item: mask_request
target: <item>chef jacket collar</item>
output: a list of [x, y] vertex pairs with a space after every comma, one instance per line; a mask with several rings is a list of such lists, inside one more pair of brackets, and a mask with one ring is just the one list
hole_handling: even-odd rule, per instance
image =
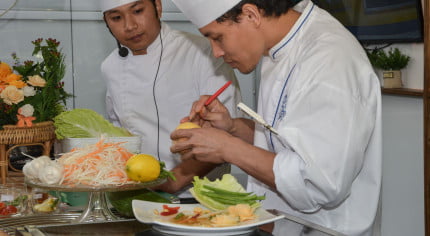
[[304, 23], [305, 24], [306, 23], [310, 14], [313, 10], [315, 6], [315, 5], [312, 1], [308, 0], [303, 0], [303, 1], [297, 4], [293, 9], [302, 13], [298, 20], [287, 34], [281, 41], [269, 50], [269, 55], [272, 60], [277, 61], [277, 59], [282, 57], [287, 51], [288, 46], [291, 40], [292, 40], [296, 37], [298, 37], [297, 34], [301, 29]]

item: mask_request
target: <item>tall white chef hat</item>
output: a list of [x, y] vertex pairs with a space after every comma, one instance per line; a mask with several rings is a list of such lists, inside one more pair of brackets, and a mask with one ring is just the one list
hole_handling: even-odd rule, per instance
[[102, 13], [104, 13], [106, 11], [110, 10], [119, 6], [120, 6], [133, 2], [138, 1], [140, 0], [99, 0], [101, 8]]
[[221, 16], [232, 8], [242, 0], [172, 0], [176, 5], [186, 16], [189, 20], [199, 28], [201, 28], [205, 26], [216, 19]]

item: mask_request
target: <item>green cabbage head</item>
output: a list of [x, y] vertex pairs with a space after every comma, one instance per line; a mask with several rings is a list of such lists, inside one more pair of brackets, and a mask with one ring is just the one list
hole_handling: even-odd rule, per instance
[[68, 111], [63, 112], [54, 118], [54, 122], [55, 130], [56, 135], [59, 140], [66, 138], [97, 138], [101, 136], [110, 137], [128, 137], [133, 135], [125, 129], [115, 126], [98, 113], [92, 110], [88, 109], [83, 109], [79, 108]]

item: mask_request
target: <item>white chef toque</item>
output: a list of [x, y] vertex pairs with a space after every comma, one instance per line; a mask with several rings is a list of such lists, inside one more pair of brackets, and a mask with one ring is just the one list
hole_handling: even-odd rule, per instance
[[205, 26], [218, 18], [238, 4], [242, 0], [172, 0], [176, 5], [185, 15], [189, 20], [199, 28], [201, 28]]
[[132, 2], [141, 1], [139, 0], [99, 0], [101, 8], [102, 13], [103, 13], [114, 8], [127, 4]]

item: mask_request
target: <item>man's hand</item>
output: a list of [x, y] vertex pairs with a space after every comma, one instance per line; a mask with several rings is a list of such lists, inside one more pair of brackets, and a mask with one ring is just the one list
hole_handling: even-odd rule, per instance
[[230, 132], [233, 128], [234, 123], [227, 108], [216, 98], [213, 102], [206, 106], [204, 104], [210, 96], [206, 95], [202, 95], [199, 100], [193, 103], [190, 113], [189, 117], [182, 119], [181, 122], [189, 121], [198, 122], [201, 127], [212, 127], [224, 130]]
[[214, 128], [202, 128], [198, 129], [176, 130], [171, 134], [171, 140], [181, 140], [173, 144], [170, 149], [172, 153], [180, 153], [182, 160], [195, 159], [200, 161], [207, 162], [215, 164], [220, 164], [226, 162], [224, 153], [224, 149], [229, 147], [231, 144], [231, 140], [234, 137], [224, 131]]

